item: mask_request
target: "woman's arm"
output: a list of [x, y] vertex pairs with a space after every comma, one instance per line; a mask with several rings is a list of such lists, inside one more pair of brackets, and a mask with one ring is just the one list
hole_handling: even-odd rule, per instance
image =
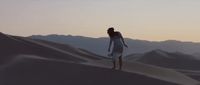
[[125, 42], [123, 37], [121, 33], [119, 33], [121, 39], [125, 47], [128, 47]]
[[112, 43], [112, 38], [110, 38], [109, 46], [108, 51], [109, 53], [110, 51], [110, 50]]

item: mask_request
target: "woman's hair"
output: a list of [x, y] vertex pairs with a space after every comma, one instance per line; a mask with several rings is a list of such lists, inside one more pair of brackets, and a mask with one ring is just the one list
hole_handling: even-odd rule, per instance
[[108, 28], [107, 32], [109, 36], [110, 37], [114, 37], [115, 35], [114, 29], [115, 28], [111, 27], [109, 28]]

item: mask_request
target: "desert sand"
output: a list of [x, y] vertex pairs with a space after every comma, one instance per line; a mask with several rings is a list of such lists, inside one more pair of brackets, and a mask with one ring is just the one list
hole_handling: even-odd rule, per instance
[[112, 65], [111, 61], [101, 56], [96, 55], [82, 50], [69, 45], [64, 45], [46, 41], [36, 40], [24, 37], [14, 36], [4, 34], [0, 32], [0, 51], [1, 49], [0, 56], [0, 85], [195, 85], [199, 84], [199, 81], [192, 78], [180, 72], [174, 70], [156, 66], [144, 64], [137, 62], [125, 62], [124, 66], [122, 71], [118, 70], [114, 70], [110, 69]]

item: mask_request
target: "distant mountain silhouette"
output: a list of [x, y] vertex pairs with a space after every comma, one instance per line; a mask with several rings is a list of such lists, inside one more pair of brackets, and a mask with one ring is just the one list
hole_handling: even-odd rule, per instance
[[[158, 50], [155, 50], [148, 52], [136, 57], [134, 54], [132, 55], [127, 56], [129, 60], [126, 61], [136, 61], [148, 64], [164, 67], [169, 68], [177, 69], [192, 70], [200, 70], [200, 60], [195, 57], [191, 55], [185, 54], [178, 52], [174, 52], [172, 53], [157, 49]], [[130, 57], [134, 57], [137, 59], [132, 58], [132, 59]]]
[[[125, 51], [125, 55], [128, 55], [134, 53], [143, 53], [151, 51], [156, 49], [160, 49], [169, 52], [180, 52], [188, 54], [196, 54], [194, 55], [198, 56], [200, 55], [196, 55], [200, 53], [200, 43], [187, 42], [183, 42], [174, 40], [169, 40], [160, 42], [156, 42], [141, 40], [139, 40], [127, 38], [125, 40], [127, 43], [129, 47], [128, 50], [126, 47]], [[79, 36], [75, 36], [69, 35], [67, 36], [63, 35], [59, 35], [53, 34], [51, 35], [43, 36], [39, 35], [35, 35], [31, 36], [30, 37], [34, 39], [38, 39], [51, 41], [64, 44], [70, 44], [70, 45], [78, 47], [100, 55], [104, 55], [105, 56], [107, 52], [108, 42], [109, 42], [108, 38], [94, 38]]]

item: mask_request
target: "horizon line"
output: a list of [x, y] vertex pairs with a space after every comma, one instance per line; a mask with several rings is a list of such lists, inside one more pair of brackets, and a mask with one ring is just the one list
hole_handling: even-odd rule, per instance
[[[108, 36], [96, 37], [82, 35], [72, 34], [57, 34], [59, 33], [51, 34], [39, 34], [25, 35], [18, 35], [12, 34], [1, 32], [0, 33], [2, 33], [7, 35], [16, 36], [26, 37], [37, 36], [47, 36], [51, 35], [66, 36], [70, 36], [79, 37], [94, 38], [110, 38]], [[159, 40], [155, 40], [141, 39], [137, 38], [123, 37], [126, 39], [138, 40], [142, 41], [155, 42], [159, 42], [174, 41], [188, 43], [200, 43], [200, 41], [191, 41], [187, 40], [189, 41], [184, 40], [172, 39]]]
[[[200, 42], [196, 41], [186, 41], [173, 39], [159, 40], [148, 40], [135, 38], [125, 37], [125, 39], [139, 40], [142, 41], [155, 42], [160, 42], [173, 41], [181, 42], [188, 43], [200, 43]], [[81, 35], [65, 34], [43, 34], [45, 35], [41, 34], [38, 34], [34, 35], [27, 36], [25, 37], [38, 36], [47, 36], [54, 35], [63, 36], [67, 36], [80, 37], [93, 38], [97, 38], [95, 39], [102, 38], [110, 38], [108, 36], [96, 37], [87, 36]]]

